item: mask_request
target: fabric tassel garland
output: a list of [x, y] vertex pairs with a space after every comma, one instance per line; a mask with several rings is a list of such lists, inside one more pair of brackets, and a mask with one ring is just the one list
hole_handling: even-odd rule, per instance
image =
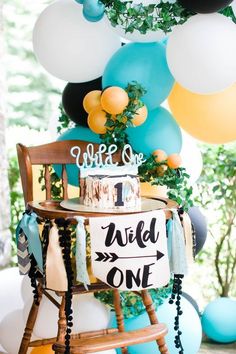
[[184, 232], [178, 214], [176, 210], [172, 210], [173, 219], [172, 222], [169, 227], [168, 242], [168, 248], [170, 251], [169, 257], [170, 265], [170, 270], [173, 274], [177, 274], [186, 275], [188, 270], [186, 253], [185, 242]]
[[192, 265], [194, 262], [194, 255], [193, 246], [192, 227], [191, 220], [188, 214], [186, 213], [185, 213], [182, 215], [183, 219], [182, 221], [184, 233], [185, 238], [186, 252], [187, 261], [188, 265]]
[[84, 224], [85, 218], [81, 217], [75, 217], [76, 221], [77, 221], [76, 234], [76, 270], [77, 276], [76, 280], [84, 284], [84, 288], [88, 289], [88, 285], [90, 285], [90, 281], [87, 269], [86, 258], [86, 233]]
[[179, 354], [184, 354], [184, 349], [181, 340], [181, 333], [179, 326], [179, 318], [182, 314], [181, 305], [182, 283], [183, 276], [187, 274], [188, 268], [185, 239], [184, 231], [177, 211], [172, 209], [172, 220], [168, 222], [167, 226], [168, 232], [168, 249], [169, 255], [170, 269], [174, 276], [173, 287], [171, 297], [169, 300], [170, 305], [175, 303], [176, 307], [176, 314], [174, 324], [174, 329], [176, 332], [175, 341], [175, 347], [179, 350]]
[[26, 238], [27, 237], [29, 254], [33, 254], [34, 257], [37, 263], [37, 265], [42, 274], [43, 270], [43, 265], [42, 248], [37, 220], [37, 215], [34, 213], [30, 213], [32, 214], [25, 213], [17, 227], [16, 232], [16, 241], [18, 246], [18, 240], [23, 229], [23, 231]]
[[28, 249], [28, 242], [26, 237], [24, 233], [22, 232], [23, 233], [19, 234], [17, 246], [17, 254], [19, 271], [21, 275], [25, 275], [28, 274], [30, 269], [31, 265], [30, 257]]
[[50, 230], [49, 237], [49, 241], [47, 249], [46, 264], [46, 287], [49, 289], [59, 291], [63, 291], [63, 292], [68, 290], [68, 283], [67, 276], [63, 259], [62, 250], [59, 243], [59, 236], [57, 227], [54, 223]]

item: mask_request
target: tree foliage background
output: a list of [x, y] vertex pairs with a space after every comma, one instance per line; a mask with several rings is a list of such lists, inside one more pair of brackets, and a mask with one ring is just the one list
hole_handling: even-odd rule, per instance
[[32, 48], [32, 30], [37, 19], [42, 10], [53, 1], [47, 0], [27, 0], [23, 1], [19, 0], [4, 0], [3, 12], [4, 18], [5, 52], [7, 87], [8, 92], [6, 97], [7, 101], [7, 118], [8, 125], [27, 125], [32, 128], [40, 129], [48, 127], [48, 121], [57, 108], [60, 101], [60, 97], [63, 86], [65, 83], [50, 76], [40, 65], [34, 55]]

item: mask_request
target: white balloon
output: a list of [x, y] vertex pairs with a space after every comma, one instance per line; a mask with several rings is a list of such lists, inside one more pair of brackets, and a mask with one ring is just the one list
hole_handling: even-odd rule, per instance
[[109, 31], [103, 19], [98, 22], [89, 22], [83, 17], [82, 8], [75, 0], [58, 0], [47, 7], [40, 15], [35, 25], [33, 33], [33, 43], [34, 51], [41, 65], [51, 74], [60, 79], [74, 83], [79, 82], [85, 82], [96, 78], [102, 75], [107, 62], [115, 51], [119, 49], [120, 45], [120, 39], [110, 29]]
[[[182, 343], [185, 353], [189, 354], [191, 349], [191, 354], [199, 353], [200, 348], [202, 339], [202, 332], [201, 321], [197, 312], [190, 302], [182, 296], [181, 299], [181, 308], [183, 312], [183, 315], [179, 317], [179, 324], [180, 328], [183, 332], [183, 336], [181, 338]], [[176, 313], [176, 309], [174, 305], [169, 304], [169, 299], [166, 299], [162, 305], [158, 307], [157, 312], [158, 319], [161, 323], [165, 323], [168, 328], [168, 333], [166, 337], [166, 341], [169, 348], [171, 354], [175, 354], [179, 353], [179, 349], [175, 348], [174, 341], [176, 334], [174, 327]]]
[[[85, 295], [79, 295], [73, 296], [73, 332], [77, 333], [79, 332], [83, 332], [103, 329], [108, 327], [110, 316], [110, 312], [108, 308], [98, 300], [94, 298], [93, 294], [87, 294]], [[42, 338], [46, 338], [55, 337], [57, 333], [58, 309], [44, 296], [43, 297], [39, 309], [38, 316], [34, 328], [33, 333], [37, 336]], [[33, 302], [28, 300], [23, 311], [25, 322], [27, 318], [30, 308]], [[60, 298], [56, 296], [52, 291], [51, 293], [55, 299], [60, 303]], [[44, 324], [47, 323], [47, 326]]]
[[156, 31], [152, 31], [148, 30], [146, 34], [143, 34], [136, 30], [135, 29], [132, 33], [128, 32], [126, 33], [124, 29], [119, 25], [118, 25], [115, 27], [114, 27], [110, 25], [113, 31], [118, 35], [126, 40], [128, 40], [134, 42], [154, 42], [163, 40], [166, 36], [166, 34], [161, 30]]
[[193, 92], [203, 94], [208, 94], [221, 91], [233, 84], [236, 80], [236, 26], [231, 19], [217, 13], [212, 14], [200, 14], [193, 16], [184, 24], [175, 28], [169, 38], [167, 45], [167, 59], [170, 70], [172, 74], [178, 83], [187, 89]]
[[[0, 325], [0, 342], [1, 344], [8, 354], [14, 354], [18, 353], [18, 351], [24, 332], [25, 327], [25, 323], [23, 319], [23, 314], [22, 310], [16, 310], [7, 314], [1, 322]], [[31, 340], [34, 340], [39, 339], [38, 337], [32, 336]]]
[[19, 273], [19, 269], [16, 267], [5, 269], [0, 272], [0, 282], [1, 286], [0, 297], [0, 323], [4, 317], [8, 314], [15, 310], [22, 309], [24, 305], [21, 295], [21, 286], [23, 278]]
[[22, 298], [24, 303], [26, 303], [30, 298], [33, 302], [33, 288], [31, 286], [31, 282], [29, 277], [27, 276], [29, 275], [24, 275], [26, 276], [22, 276], [21, 293]]
[[235, 0], [231, 3], [230, 7], [231, 6], [235, 16], [236, 16], [236, 0]]
[[200, 176], [202, 171], [203, 165], [202, 155], [200, 150], [197, 145], [197, 142], [188, 134], [182, 130], [182, 148], [180, 154], [180, 155], [182, 159], [182, 167], [186, 167], [186, 172], [190, 175], [189, 182], [190, 185], [192, 185], [197, 181]]

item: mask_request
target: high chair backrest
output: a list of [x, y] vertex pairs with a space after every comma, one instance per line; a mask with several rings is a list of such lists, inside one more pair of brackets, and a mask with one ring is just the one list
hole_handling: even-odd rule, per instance
[[[25, 203], [26, 204], [30, 201], [34, 201], [33, 188], [33, 165], [42, 165], [44, 169], [44, 175], [46, 196], [46, 200], [51, 199], [51, 182], [50, 167], [54, 164], [58, 164], [62, 165], [61, 173], [62, 191], [62, 199], [68, 199], [68, 179], [66, 167], [67, 164], [76, 164], [76, 159], [70, 153], [72, 147], [79, 146], [81, 150], [79, 161], [79, 163], [83, 163], [83, 153], [86, 152], [89, 142], [78, 140], [69, 140], [67, 141], [59, 141], [42, 145], [30, 147], [27, 147], [22, 144], [17, 144], [17, 150], [19, 166]], [[113, 155], [114, 162], [121, 162], [121, 154], [118, 152]], [[98, 150], [99, 144], [93, 143], [95, 153]], [[79, 171], [78, 169], [78, 183], [79, 181]]]

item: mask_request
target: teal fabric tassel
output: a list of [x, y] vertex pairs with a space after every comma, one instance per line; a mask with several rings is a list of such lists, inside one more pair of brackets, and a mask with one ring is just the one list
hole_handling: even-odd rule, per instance
[[23, 232], [19, 235], [17, 246], [17, 250], [18, 266], [19, 270], [21, 275], [25, 275], [28, 274], [31, 266], [31, 263], [29, 255], [28, 246], [28, 242], [26, 237]]
[[184, 232], [178, 214], [176, 210], [172, 210], [172, 216], [173, 214], [172, 222], [169, 227], [168, 230], [169, 231], [168, 236], [168, 247], [170, 266], [170, 271], [175, 274], [177, 274], [186, 275], [188, 270], [187, 261], [185, 241]]
[[22, 229], [28, 241], [28, 245], [29, 253], [33, 255], [41, 272], [43, 272], [43, 262], [42, 251], [42, 247], [40, 239], [38, 225], [36, 220], [38, 216], [34, 213], [29, 214], [25, 213], [23, 216], [16, 229], [16, 241], [18, 245], [19, 236], [21, 232]]
[[169, 259], [171, 258], [172, 250], [172, 237], [173, 227], [173, 223], [172, 219], [169, 219], [167, 223], [167, 236], [168, 234], [167, 243], [168, 255]]
[[87, 269], [86, 256], [86, 233], [84, 225], [85, 218], [81, 217], [74, 217], [77, 221], [76, 234], [76, 263], [77, 281], [78, 281], [84, 284], [84, 288], [85, 287], [87, 291], [88, 289], [87, 285], [90, 285], [90, 281]]

